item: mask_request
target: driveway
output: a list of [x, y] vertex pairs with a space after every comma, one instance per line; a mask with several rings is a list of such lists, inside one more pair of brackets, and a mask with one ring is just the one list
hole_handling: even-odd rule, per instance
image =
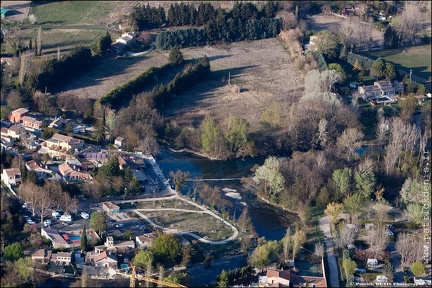
[[401, 258], [399, 253], [397, 252], [395, 242], [389, 242], [387, 246], [388, 251], [390, 251], [390, 262], [393, 266], [395, 270], [393, 281], [394, 282], [400, 283], [404, 283], [404, 279], [403, 268], [401, 264]]
[[327, 261], [329, 271], [328, 272], [328, 287], [339, 287], [339, 275], [337, 262], [334, 253], [333, 243], [333, 239], [330, 233], [330, 226], [329, 221], [327, 216], [320, 218], [319, 222], [319, 226], [325, 236], [325, 241], [326, 253], [325, 257]]

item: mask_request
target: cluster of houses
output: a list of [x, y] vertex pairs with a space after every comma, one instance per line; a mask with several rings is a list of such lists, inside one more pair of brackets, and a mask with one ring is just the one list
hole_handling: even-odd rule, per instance
[[[13, 154], [18, 154], [15, 141], [19, 140], [21, 145], [25, 145], [28, 149], [33, 149], [42, 155], [47, 153], [52, 160], [44, 161], [26, 158], [25, 167], [27, 171], [34, 171], [39, 180], [54, 177], [55, 179], [70, 182], [76, 182], [91, 181], [92, 177], [89, 172], [96, 167], [100, 167], [107, 162], [111, 152], [96, 146], [84, 143], [84, 140], [58, 133], [53, 134], [51, 138], [44, 140], [38, 138], [43, 133], [40, 129], [43, 122], [48, 122], [46, 118], [40, 119], [30, 115], [28, 109], [24, 108], [20, 108], [11, 112], [6, 119], [2, 120], [1, 125], [1, 150]], [[149, 192], [154, 192], [157, 188], [157, 182], [146, 174], [141, 168], [146, 168], [143, 161], [140, 157], [118, 155], [119, 165], [119, 169], [124, 169], [129, 166], [132, 173], [142, 185], [145, 191]], [[1, 179], [7, 186], [12, 187], [21, 184], [21, 174], [20, 169], [11, 168], [9, 169], [4, 169], [1, 175]], [[87, 128], [82, 125], [75, 123], [68, 119], [54, 118], [47, 127], [55, 128], [61, 130], [71, 123], [76, 132], [80, 133]], [[124, 139], [118, 136], [114, 142], [115, 146], [119, 148], [124, 147]]]
[[362, 86], [358, 87], [358, 91], [360, 95], [364, 100], [369, 102], [375, 105], [389, 104], [397, 102], [396, 95], [403, 92], [404, 88], [404, 84], [402, 82], [394, 81], [392, 84], [391, 81], [385, 80], [377, 81], [372, 85], [366, 86]]
[[[41, 234], [51, 240], [54, 249], [60, 250], [64, 251], [54, 253], [53, 250], [42, 248], [31, 253], [31, 258], [35, 263], [44, 264], [53, 264], [57, 266], [68, 266], [75, 263], [76, 268], [81, 269], [86, 265], [89, 273], [90, 274], [98, 274], [94, 268], [97, 268], [103, 274], [108, 274], [115, 275], [121, 267], [122, 263], [128, 263], [134, 256], [135, 252], [135, 248], [147, 248], [152, 246], [153, 240], [157, 237], [154, 232], [144, 234], [135, 237], [135, 240], [119, 241], [114, 241], [113, 236], [107, 236], [104, 245], [95, 246], [93, 251], [85, 253], [83, 258], [81, 253], [76, 253], [74, 258], [72, 248], [79, 249], [80, 245], [80, 239], [70, 240], [73, 238], [71, 234], [80, 235], [81, 231], [69, 231], [69, 233], [59, 232], [55, 230], [47, 228], [41, 228]], [[96, 233], [91, 230], [87, 234], [99, 238]], [[80, 238], [78, 235], [74, 237]], [[63, 252], [67, 250], [69, 252]]]

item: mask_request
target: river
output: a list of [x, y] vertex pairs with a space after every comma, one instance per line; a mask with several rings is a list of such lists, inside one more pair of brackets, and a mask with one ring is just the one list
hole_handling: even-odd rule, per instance
[[[197, 156], [193, 154], [185, 152], [173, 152], [161, 146], [161, 152], [157, 158], [157, 162], [167, 179], [170, 171], [182, 170], [190, 172], [190, 178], [215, 179], [250, 177], [251, 173], [250, 169], [255, 165], [261, 165], [265, 162], [265, 157], [248, 157], [244, 159], [216, 160], [211, 160]], [[238, 218], [245, 204], [249, 207], [250, 217], [257, 233], [260, 237], [264, 236], [268, 240], [281, 240], [285, 234], [287, 228], [295, 222], [299, 220], [295, 214], [287, 212], [282, 209], [269, 204], [257, 198], [251, 191], [247, 191], [242, 185], [238, 179], [234, 181], [206, 181], [209, 185], [227, 188], [236, 189], [242, 198], [240, 200], [228, 197], [227, 198], [234, 204], [235, 214]], [[203, 286], [215, 280], [215, 278], [223, 269], [227, 270], [239, 268], [247, 265], [246, 257], [240, 255], [232, 257], [218, 259], [213, 261], [210, 268], [206, 268], [202, 265], [195, 265], [188, 269], [188, 273], [191, 278], [192, 286], [199, 287]], [[193, 182], [189, 182], [181, 192], [185, 194], [192, 189]]]

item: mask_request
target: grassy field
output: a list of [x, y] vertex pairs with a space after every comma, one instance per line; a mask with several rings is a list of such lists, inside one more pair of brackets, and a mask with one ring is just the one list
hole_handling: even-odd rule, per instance
[[68, 25], [97, 25], [101, 24], [114, 8], [119, 5], [123, 1], [57, 1], [55, 2], [51, 2], [37, 3], [33, 2], [30, 13], [36, 15], [39, 24]]
[[[163, 115], [181, 127], [198, 124], [205, 116], [212, 112], [215, 119], [222, 121], [231, 115], [246, 119], [250, 124], [250, 131], [257, 131], [261, 129], [260, 122], [262, 111], [272, 103], [277, 103], [282, 106], [282, 111], [287, 111], [291, 102], [303, 94], [303, 79], [295, 64], [281, 42], [274, 38], [247, 42], [238, 42], [227, 45], [221, 45], [182, 49], [185, 59], [196, 59], [205, 55], [209, 58], [212, 72], [210, 77], [177, 96], [172, 103], [161, 111]], [[232, 88], [234, 84], [241, 88], [240, 94]], [[231, 75], [231, 86], [227, 84], [229, 75]]]
[[431, 67], [432, 63], [431, 50], [431, 44], [425, 45], [409, 47], [397, 49], [386, 50], [373, 52], [369, 52], [367, 56], [374, 58], [380, 57], [387, 61], [393, 63], [397, 68], [402, 70], [409, 71], [409, 69], [413, 69], [413, 74], [417, 76], [428, 80], [431, 75]]
[[153, 211], [151, 212], [140, 212], [146, 214], [149, 218], [157, 224], [167, 228], [177, 229], [179, 231], [186, 232], [190, 231], [202, 237], [211, 241], [217, 241], [225, 239], [231, 236], [233, 232], [230, 228], [213, 217], [207, 214], [201, 214], [176, 211]]
[[175, 208], [191, 210], [197, 211], [201, 211], [203, 209], [201, 209], [196, 206], [180, 200], [157, 200], [155, 201], [146, 201], [138, 202], [137, 207], [137, 209], [142, 209], [169, 208]]

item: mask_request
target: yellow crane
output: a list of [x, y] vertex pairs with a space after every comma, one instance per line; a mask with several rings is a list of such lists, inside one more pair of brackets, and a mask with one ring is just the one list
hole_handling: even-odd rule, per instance
[[137, 280], [146, 281], [153, 283], [162, 285], [165, 287], [174, 287], [183, 288], [181, 287], [187, 288], [187, 287], [180, 284], [166, 281], [158, 280], [153, 278], [142, 276], [138, 276], [136, 272], [136, 266], [129, 266], [131, 267], [121, 269], [117, 271], [121, 271], [126, 269], [131, 268], [132, 272], [129, 274], [121, 272], [116, 273], [124, 276], [130, 278], [130, 287], [132, 288], [136, 287], [136, 282]]

